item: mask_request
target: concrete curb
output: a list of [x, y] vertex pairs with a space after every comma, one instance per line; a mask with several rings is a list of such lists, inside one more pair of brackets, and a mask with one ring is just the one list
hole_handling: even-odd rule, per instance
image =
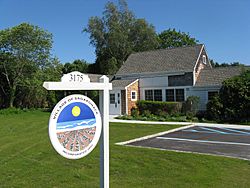
[[154, 121], [150, 121], [132, 120], [123, 120], [110, 118], [109, 122], [120, 123], [125, 123], [142, 124], [151, 124], [168, 125], [188, 125], [192, 124], [198, 126], [203, 126], [218, 127], [235, 128], [245, 129], [249, 129], [250, 131], [250, 126], [246, 125], [229, 124], [225, 124], [209, 123], [205, 123], [187, 122], [166, 122]]
[[132, 120], [126, 120], [114, 119], [110, 119], [109, 122], [118, 123], [126, 123], [141, 124], [159, 124], [163, 125], [161, 124], [170, 125], [189, 125], [193, 123], [191, 122], [166, 122], [152, 121], [148, 121]]

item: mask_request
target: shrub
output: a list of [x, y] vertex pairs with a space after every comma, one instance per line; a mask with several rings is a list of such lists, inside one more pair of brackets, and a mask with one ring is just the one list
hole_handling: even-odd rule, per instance
[[250, 115], [249, 117], [250, 111], [250, 70], [249, 70], [239, 75], [241, 76], [236, 76], [231, 78], [224, 81], [221, 90], [220, 88], [219, 96], [215, 97], [210, 101], [208, 102], [207, 107], [207, 118], [211, 120], [217, 120], [215, 121], [221, 120], [226, 121], [237, 122], [250, 121]]
[[179, 113], [181, 113], [182, 105], [182, 103], [178, 102], [170, 102], [152, 101], [148, 101], [142, 100], [137, 102], [137, 105], [139, 112], [140, 115], [144, 115], [144, 117], [146, 112], [147, 117], [150, 113], [151, 114], [155, 115], [164, 114], [162, 113], [172, 115]]
[[6, 115], [19, 114], [24, 112], [28, 112], [30, 110], [26, 109], [14, 108], [6, 108], [8, 109], [4, 109], [0, 110], [0, 114], [2, 115]]
[[138, 109], [134, 107], [131, 109], [131, 116], [134, 117], [138, 117], [139, 113]]
[[249, 70], [239, 75], [241, 76], [236, 76], [234, 77], [224, 81], [221, 89], [219, 94], [220, 96], [221, 103], [223, 104], [222, 115], [223, 115], [223, 119], [229, 121], [250, 120], [250, 70]]
[[149, 110], [145, 110], [141, 112], [141, 115], [144, 117], [150, 117], [151, 116], [151, 112]]
[[218, 121], [220, 120], [222, 116], [222, 112], [223, 106], [219, 97], [220, 96], [215, 96], [214, 98], [207, 103], [207, 110], [206, 115], [208, 120], [213, 120]]
[[185, 114], [192, 114], [192, 116], [196, 115], [196, 114], [198, 111], [199, 104], [200, 98], [197, 96], [189, 96], [183, 105], [183, 110]]
[[196, 116], [200, 122], [201, 121], [204, 120], [207, 116], [207, 112], [205, 111], [198, 111], [196, 114]]

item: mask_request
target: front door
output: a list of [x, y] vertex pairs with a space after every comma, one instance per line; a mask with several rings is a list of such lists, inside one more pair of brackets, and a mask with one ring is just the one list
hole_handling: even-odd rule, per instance
[[118, 91], [110, 91], [110, 107], [109, 105], [110, 113], [108, 114], [113, 115], [121, 115], [121, 94], [120, 90], [116, 90]]

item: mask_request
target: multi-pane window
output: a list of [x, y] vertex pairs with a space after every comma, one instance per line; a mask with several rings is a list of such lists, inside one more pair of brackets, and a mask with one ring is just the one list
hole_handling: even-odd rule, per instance
[[167, 89], [166, 92], [166, 101], [175, 101], [174, 93], [174, 89]]
[[184, 97], [185, 99], [184, 94], [184, 89], [178, 89], [174, 90], [176, 91], [176, 101], [180, 101], [180, 102], [184, 101]]
[[162, 101], [162, 90], [154, 90], [154, 101]]
[[212, 100], [213, 97], [217, 95], [218, 95], [218, 91], [209, 91], [208, 94], [208, 100]]
[[115, 104], [115, 94], [110, 94], [110, 104]]
[[158, 89], [156, 90], [145, 90], [145, 100], [156, 101], [162, 101], [162, 90]]
[[181, 102], [185, 100], [185, 96], [184, 89], [166, 89], [166, 101], [177, 101]]
[[137, 99], [136, 91], [131, 91], [131, 99], [132, 101], [136, 101]]
[[153, 101], [153, 90], [145, 90], [145, 100]]

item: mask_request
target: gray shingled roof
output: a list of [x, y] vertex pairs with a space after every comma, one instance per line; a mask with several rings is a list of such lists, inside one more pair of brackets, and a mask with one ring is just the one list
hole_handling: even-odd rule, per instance
[[[86, 73], [89, 77], [91, 82], [99, 82], [100, 77], [104, 76], [100, 74], [96, 74]], [[106, 75], [109, 79], [110, 80], [114, 77], [110, 75]]]
[[136, 73], [163, 72], [168, 72], [185, 71], [185, 72], [189, 71], [193, 71], [194, 67], [199, 55], [203, 45], [199, 43], [199, 45], [184, 47], [173, 48], [150, 51], [135, 53], [131, 54], [123, 65], [116, 74], [117, 75], [129, 74]]
[[202, 70], [200, 74], [197, 79], [196, 84], [195, 82], [195, 87], [213, 86], [221, 86], [223, 81], [231, 77], [238, 75], [240, 75], [242, 71], [242, 67], [221, 67], [219, 68], [215, 68], [207, 70]]
[[87, 73], [87, 74], [89, 77], [91, 82], [99, 82], [99, 78], [103, 75], [97, 74], [93, 74]]
[[114, 80], [110, 83], [112, 83], [112, 87], [115, 88], [115, 87], [124, 88], [136, 80], [138, 79], [128, 79], [126, 80]]

